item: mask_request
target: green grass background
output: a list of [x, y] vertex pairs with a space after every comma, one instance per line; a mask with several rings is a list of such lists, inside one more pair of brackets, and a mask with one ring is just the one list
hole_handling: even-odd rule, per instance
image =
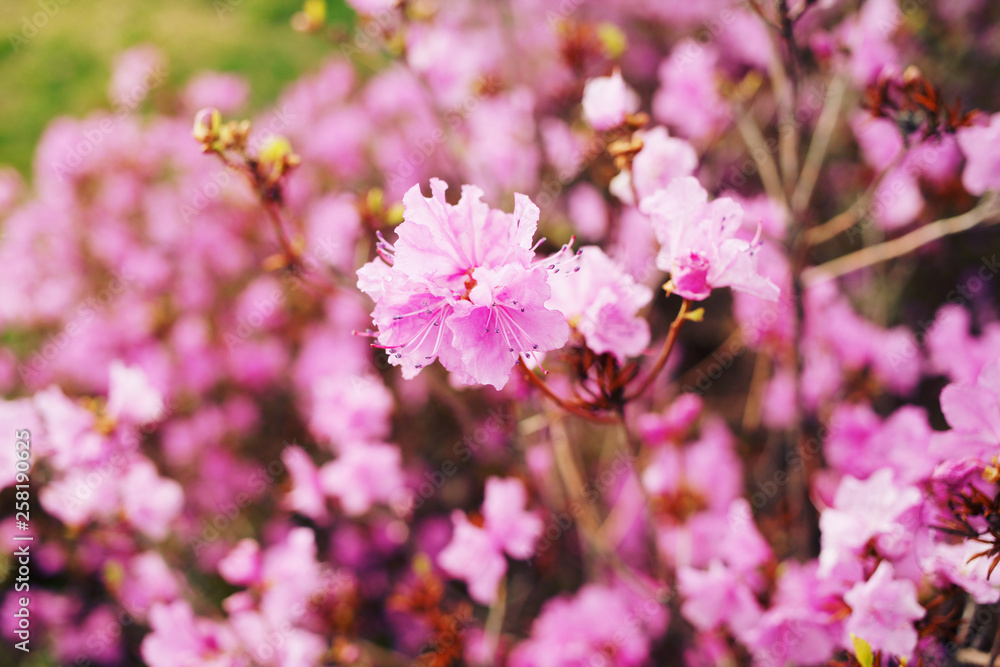
[[[301, 0], [61, 0], [50, 0], [49, 8], [58, 7], [45, 26], [16, 50], [10, 35], [21, 35], [23, 21], [44, 10], [39, 0], [0, 0], [0, 164], [12, 165], [28, 177], [35, 144], [49, 121], [59, 115], [83, 116], [92, 110], [111, 107], [106, 94], [113, 57], [128, 47], [145, 43], [155, 44], [168, 56], [170, 85], [177, 87], [200, 71], [213, 70], [238, 73], [246, 77], [251, 86], [251, 112], [272, 102], [287, 84], [305, 72], [315, 70], [326, 56], [336, 51], [334, 46], [319, 38], [294, 32], [289, 23], [291, 16], [302, 7]], [[352, 21], [351, 11], [341, 2], [327, 2], [329, 21], [342, 23]]]

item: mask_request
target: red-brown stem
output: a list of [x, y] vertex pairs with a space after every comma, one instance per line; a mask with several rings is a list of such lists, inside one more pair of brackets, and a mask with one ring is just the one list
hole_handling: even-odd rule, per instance
[[267, 201], [262, 201], [263, 206], [267, 213], [274, 227], [283, 251], [289, 264], [295, 264], [298, 260], [298, 254], [293, 247], [282, 222], [280, 213], [275, 203]]
[[686, 318], [690, 304], [689, 300], [685, 299], [682, 303], [679, 313], [671, 325], [663, 347], [659, 356], [652, 369], [637, 390], [627, 397], [629, 401], [635, 399], [646, 391], [664, 367], [675, 344], [682, 326]]
[[519, 359], [518, 364], [527, 380], [541, 391], [546, 396], [562, 409], [572, 414], [598, 423], [609, 424], [613, 424], [618, 422], [617, 417], [603, 417], [592, 413], [586, 410], [581, 406], [568, 401], [553, 392], [551, 388], [529, 368], [525, 364], [523, 359]]

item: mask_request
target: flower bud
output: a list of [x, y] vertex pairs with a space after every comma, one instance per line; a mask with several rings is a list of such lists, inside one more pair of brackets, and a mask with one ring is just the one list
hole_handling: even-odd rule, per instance
[[259, 157], [259, 164], [262, 175], [271, 183], [275, 182], [285, 173], [299, 164], [301, 160], [299, 156], [293, 153], [290, 142], [284, 137], [277, 135], [267, 140], [261, 149]]
[[305, 0], [302, 10], [293, 15], [292, 20], [292, 26], [296, 31], [307, 33], [314, 32], [320, 29], [326, 23], [327, 9], [325, 0]]
[[221, 114], [216, 108], [204, 108], [196, 113], [193, 129], [193, 137], [200, 143], [208, 145], [213, 143], [218, 140], [221, 124]]
[[627, 38], [623, 31], [616, 24], [605, 22], [599, 25], [597, 29], [597, 35], [606, 56], [611, 59], [616, 59], [622, 56], [627, 47]]

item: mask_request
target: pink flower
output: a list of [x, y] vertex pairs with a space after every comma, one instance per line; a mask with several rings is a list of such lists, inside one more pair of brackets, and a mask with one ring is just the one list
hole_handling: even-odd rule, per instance
[[705, 422], [699, 439], [680, 446], [664, 446], [655, 450], [649, 463], [642, 472], [642, 483], [650, 494], [665, 496], [684, 493], [697, 494], [704, 505], [713, 510], [723, 513], [727, 511], [732, 501], [740, 496], [743, 484], [740, 460], [736, 455], [733, 436], [722, 420], [715, 417]]
[[387, 437], [390, 429], [389, 420], [393, 406], [392, 396], [382, 381], [377, 377], [339, 375], [321, 378], [312, 387], [312, 399], [310, 429], [321, 440], [331, 442], [337, 447], [353, 441], [376, 440]]
[[[359, 288], [377, 301], [372, 318], [378, 329], [378, 346], [389, 350], [390, 363], [402, 366], [404, 378], [413, 378], [420, 369], [437, 359], [464, 384], [489, 384], [501, 390], [518, 358], [562, 347], [570, 333], [562, 313], [544, 307], [551, 294], [544, 269], [533, 264], [532, 240], [540, 211], [526, 196], [516, 195], [513, 215], [490, 208], [480, 201], [482, 192], [474, 186], [464, 186], [459, 204], [450, 206], [445, 199], [446, 183], [432, 178], [432, 197], [424, 198], [416, 185], [404, 196], [404, 221], [397, 229], [398, 239], [394, 246], [382, 241], [379, 258], [359, 270]], [[559, 271], [558, 262], [549, 262], [550, 270]]]
[[236, 655], [226, 655], [235, 648], [235, 638], [227, 627], [212, 621], [196, 617], [187, 602], [179, 600], [169, 604], [155, 604], [149, 612], [150, 625], [152, 632], [144, 638], [141, 647], [143, 660], [151, 667], [176, 667], [184, 665], [203, 665], [207, 667], [223, 667], [233, 664]]
[[233, 74], [217, 72], [206, 72], [197, 76], [188, 83], [183, 92], [183, 100], [188, 109], [195, 110], [207, 107], [213, 107], [224, 113], [231, 113], [243, 107], [249, 95], [249, 86], [245, 79]]
[[579, 252], [579, 270], [564, 274], [554, 274], [549, 281], [553, 297], [546, 302], [546, 307], [560, 311], [568, 318], [569, 324], [582, 334], [588, 347], [598, 354], [612, 353], [622, 365], [627, 357], [639, 355], [650, 342], [648, 322], [637, 314], [652, 298], [652, 291], [646, 286], [638, 284], [598, 247], [589, 245]]
[[817, 577], [815, 561], [802, 565], [791, 561], [782, 563], [772, 606], [762, 614], [759, 624], [747, 635], [746, 642], [754, 655], [754, 664], [763, 667], [783, 667], [790, 664], [797, 665], [820, 664], [830, 657], [838, 645], [842, 632], [842, 624], [831, 617], [830, 609], [835, 608], [836, 601], [830, 584]]
[[337, 459], [323, 466], [319, 471], [320, 485], [326, 494], [338, 499], [344, 512], [350, 516], [361, 516], [377, 503], [387, 503], [395, 490], [404, 484], [401, 466], [401, 454], [397, 446], [381, 443], [367, 443], [348, 446]]
[[110, 367], [109, 394], [107, 408], [108, 416], [134, 424], [141, 424], [155, 421], [162, 416], [164, 409], [162, 395], [149, 381], [144, 371], [139, 366], [127, 367], [120, 361], [114, 361]]
[[184, 491], [180, 484], [173, 480], [159, 476], [155, 466], [147, 460], [141, 460], [132, 464], [128, 471], [120, 481], [121, 504], [124, 517], [132, 526], [154, 540], [161, 540], [167, 536], [171, 522], [179, 515], [183, 507]]
[[880, 75], [889, 67], [896, 66], [900, 55], [890, 40], [897, 27], [903, 24], [904, 20], [897, 0], [872, 0], [863, 5], [860, 12], [843, 23], [838, 32], [838, 38], [849, 55], [847, 65], [848, 71], [856, 86], [863, 88], [875, 82]]
[[609, 222], [609, 213], [608, 206], [600, 190], [590, 182], [583, 182], [573, 187], [567, 198], [568, 214], [575, 230], [580, 237], [587, 240], [596, 241], [604, 237], [607, 231]]
[[632, 185], [641, 200], [668, 186], [676, 178], [694, 175], [698, 165], [698, 156], [691, 144], [685, 140], [669, 136], [665, 127], [659, 126], [637, 133], [642, 140], [643, 147], [633, 160], [631, 171], [621, 171], [609, 184], [610, 191], [623, 202], [635, 205]]
[[930, 477], [939, 460], [928, 453], [932, 432], [925, 410], [916, 406], [904, 406], [882, 422], [868, 404], [855, 405], [843, 404], [837, 408], [831, 420], [830, 433], [824, 447], [824, 455], [831, 466], [840, 472], [864, 479], [883, 467], [893, 468], [899, 482], [915, 484]]
[[676, 397], [662, 414], [647, 413], [639, 416], [637, 420], [637, 428], [644, 445], [655, 447], [670, 442], [680, 443], [686, 436], [688, 432], [700, 415], [703, 409], [703, 402], [699, 394], [685, 393]]
[[833, 507], [826, 510], [820, 515], [821, 549], [819, 559], [821, 576], [826, 576], [838, 565], [847, 561], [854, 561], [871, 538], [880, 538], [887, 547], [913, 531], [903, 524], [903, 515], [921, 502], [923, 495], [917, 487], [901, 485], [893, 480], [893, 469], [883, 467], [863, 482], [851, 476], [844, 477], [837, 490]]
[[942, 412], [953, 430], [936, 435], [932, 451], [951, 458], [962, 456], [977, 457], [986, 460], [995, 453], [1000, 442], [1000, 358], [983, 367], [975, 383], [965, 382], [950, 384], [942, 390], [940, 398]]
[[749, 242], [735, 237], [740, 228], [743, 212], [739, 205], [729, 198], [722, 198], [709, 203], [707, 193], [694, 177], [675, 179], [665, 190], [660, 190], [642, 202], [640, 209], [651, 217], [654, 230], [661, 246], [656, 262], [659, 269], [671, 273], [670, 288], [686, 299], [701, 300], [707, 298], [713, 288], [728, 287], [770, 300], [778, 300], [779, 288], [757, 271], [755, 253], [759, 238]]
[[680, 568], [677, 573], [679, 590], [685, 600], [681, 608], [683, 616], [698, 629], [704, 631], [727, 625], [737, 637], [743, 636], [757, 625], [762, 610], [752, 591], [737, 572], [726, 567], [720, 561], [714, 560], [705, 571], [687, 567]]
[[151, 89], [164, 81], [166, 63], [165, 56], [157, 47], [148, 44], [134, 47], [121, 53], [115, 58], [112, 69], [112, 75], [108, 90], [109, 98], [115, 105], [128, 109], [135, 109], [146, 97]]
[[532, 626], [530, 638], [519, 645], [512, 654], [509, 663], [513, 667], [635, 667], [647, 663], [651, 642], [665, 630], [668, 618], [667, 610], [654, 597], [643, 599], [623, 586], [588, 584], [571, 597], [563, 596], [547, 602]]
[[974, 383], [984, 367], [995, 359], [1000, 351], [1000, 322], [981, 322], [979, 336], [973, 336], [971, 332], [972, 324], [970, 312], [964, 307], [954, 304], [947, 304], [938, 309], [934, 322], [927, 331], [924, 341], [929, 355], [929, 363], [931, 370], [947, 377], [954, 382], [967, 383]]
[[980, 125], [959, 129], [956, 135], [958, 144], [968, 160], [962, 176], [963, 185], [970, 194], [980, 195], [989, 190], [1000, 190], [1000, 113], [990, 115], [989, 124], [984, 126]]
[[497, 588], [507, 569], [504, 551], [513, 558], [524, 559], [532, 555], [535, 543], [543, 528], [542, 520], [535, 514], [525, 510], [527, 500], [525, 487], [520, 480], [491, 477], [486, 482], [482, 511], [484, 519], [483, 527], [474, 526], [461, 511], [456, 510], [452, 516], [455, 529], [451, 542], [438, 556], [438, 565], [450, 575], [467, 582], [471, 598], [483, 604], [490, 604], [496, 596]]
[[488, 531], [472, 524], [460, 510], [455, 510], [452, 516], [454, 531], [451, 542], [438, 556], [438, 564], [449, 575], [467, 582], [470, 596], [480, 604], [490, 605], [496, 597], [498, 587], [507, 570], [507, 564], [502, 552]]
[[716, 66], [719, 58], [718, 51], [713, 46], [700, 44], [693, 39], [688, 38], [677, 43], [668, 58], [660, 64], [658, 75], [660, 86], [653, 99], [652, 107], [654, 118], [676, 130], [680, 136], [697, 142], [708, 140], [723, 130], [732, 117], [730, 106], [720, 95], [717, 86]]
[[169, 567], [160, 553], [156, 551], [147, 551], [131, 557], [125, 564], [123, 580], [117, 596], [130, 613], [144, 620], [146, 610], [156, 603], [170, 603], [179, 597], [178, 574]]
[[326, 507], [326, 501], [322, 488], [318, 471], [311, 458], [300, 446], [287, 446], [282, 453], [282, 460], [289, 472], [292, 483], [292, 488], [283, 500], [282, 505], [286, 509], [300, 513], [317, 521], [322, 521], [328, 518]]
[[639, 104], [639, 97], [623, 80], [620, 69], [616, 68], [611, 76], [589, 79], [584, 88], [582, 104], [584, 118], [594, 129], [599, 131], [614, 128], [624, 123], [627, 115], [637, 111]]
[[226, 557], [221, 560], [218, 565], [219, 574], [228, 582], [238, 586], [247, 586], [260, 580], [261, 574], [261, 563], [260, 548], [257, 542], [252, 539], [246, 538], [239, 541]]
[[851, 608], [851, 614], [845, 625], [845, 644], [850, 645], [850, 634], [866, 640], [874, 651], [881, 651], [899, 657], [910, 658], [917, 645], [917, 632], [912, 623], [924, 617], [926, 610], [918, 603], [916, 585], [908, 580], [895, 580], [893, 565], [887, 561], [882, 561], [867, 582], [859, 582], [844, 595], [844, 600]]

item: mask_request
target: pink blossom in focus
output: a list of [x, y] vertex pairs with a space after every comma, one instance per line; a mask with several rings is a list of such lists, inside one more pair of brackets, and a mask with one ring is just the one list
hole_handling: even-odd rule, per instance
[[589, 246], [582, 249], [579, 255], [579, 266], [567, 273], [552, 275], [549, 281], [553, 296], [546, 302], [545, 307], [563, 312], [571, 326], [583, 336], [589, 348], [598, 354], [611, 353], [623, 364], [628, 357], [640, 354], [649, 343], [650, 335], [646, 320], [638, 317], [638, 312], [652, 300], [652, 290], [637, 283], [596, 246]]
[[460, 382], [490, 384], [500, 390], [506, 383], [513, 365], [519, 358], [561, 347], [568, 337], [568, 327], [561, 313], [544, 307], [551, 294], [544, 269], [533, 264], [532, 238], [538, 221], [538, 208], [522, 195], [517, 196], [513, 215], [489, 208], [481, 202], [478, 188], [466, 185], [457, 206], [445, 202], [445, 183], [432, 178], [433, 197], [425, 199], [416, 185], [404, 197], [404, 221], [397, 229], [398, 239], [392, 247], [386, 243], [384, 253], [390, 264], [379, 258], [359, 270], [359, 287], [377, 302], [372, 318], [379, 330], [378, 342], [389, 351], [390, 364], [402, 366], [405, 378], [411, 378], [437, 358]]

